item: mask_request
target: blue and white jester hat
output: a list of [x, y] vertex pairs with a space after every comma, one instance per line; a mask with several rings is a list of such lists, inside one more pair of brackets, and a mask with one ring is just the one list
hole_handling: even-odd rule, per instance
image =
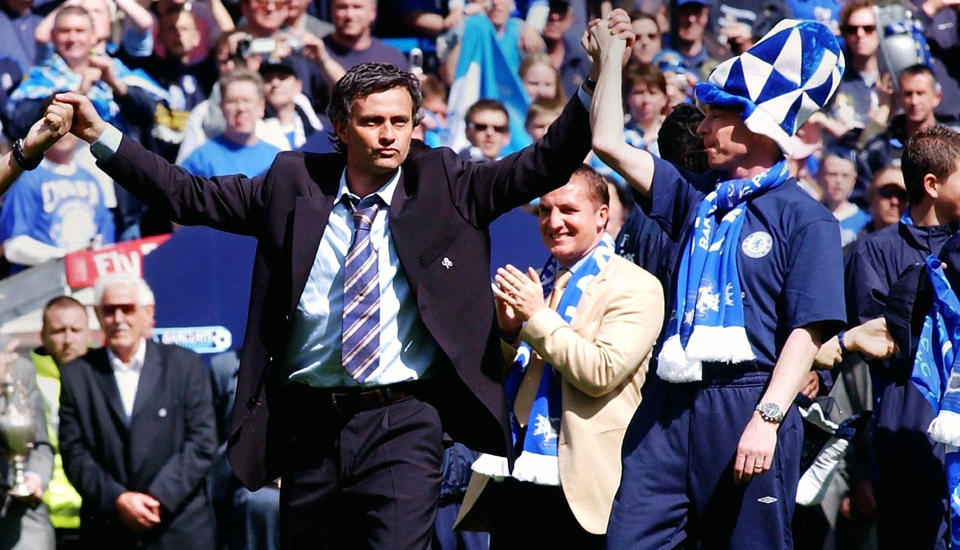
[[695, 88], [696, 98], [704, 104], [715, 107], [742, 107], [741, 116], [749, 130], [773, 139], [784, 154], [790, 154], [793, 146], [791, 140], [798, 128], [815, 112], [823, 107], [839, 85], [845, 64], [840, 45], [828, 27], [818, 22], [805, 20], [784, 19], [747, 51], [718, 65], [704, 82], [698, 83]]

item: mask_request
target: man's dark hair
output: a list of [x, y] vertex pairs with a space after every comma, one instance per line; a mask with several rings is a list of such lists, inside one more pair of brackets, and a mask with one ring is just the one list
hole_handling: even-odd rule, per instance
[[570, 181], [578, 177], [583, 179], [587, 185], [588, 196], [598, 207], [601, 205], [609, 205], [609, 193], [606, 181], [601, 175], [588, 165], [582, 164], [571, 174]]
[[943, 183], [956, 169], [960, 155], [960, 134], [944, 126], [937, 125], [919, 130], [915, 135], [907, 139], [901, 161], [901, 167], [910, 205], [917, 205], [924, 197], [923, 179], [928, 174], [932, 174]]
[[898, 81], [902, 81], [904, 77], [924, 75], [929, 76], [933, 91], [940, 91], [940, 85], [936, 78], [935, 74], [933, 72], [928, 66], [921, 64], [914, 64], [903, 69], [898, 76]]
[[667, 116], [662, 124], [658, 134], [658, 145], [662, 159], [690, 172], [700, 174], [705, 173], [709, 168], [702, 138], [697, 132], [697, 128], [705, 116], [699, 108], [691, 104], [679, 104], [673, 108], [672, 112]]
[[502, 112], [507, 118], [509, 121], [509, 114], [505, 106], [499, 100], [482, 98], [471, 105], [466, 112], [464, 118], [465, 121], [468, 125], [472, 120], [475, 113], [482, 111], [495, 111]]
[[47, 312], [53, 309], [64, 309], [74, 307], [78, 308], [86, 312], [85, 306], [76, 299], [70, 296], [62, 295], [50, 299], [45, 305], [43, 309], [44, 318]]
[[[339, 124], [348, 125], [352, 106], [355, 100], [364, 98], [372, 94], [384, 92], [396, 88], [404, 88], [409, 92], [413, 103], [413, 116], [412, 121], [415, 127], [423, 118], [422, 108], [422, 93], [419, 80], [413, 75], [392, 65], [383, 63], [363, 63], [352, 68], [337, 82], [333, 89], [327, 113], [334, 129]], [[339, 139], [335, 132], [331, 132], [331, 139], [337, 151], [345, 153], [345, 146]]]
[[856, 11], [863, 9], [872, 9], [875, 4], [873, 0], [851, 0], [846, 3], [841, 10], [838, 18], [840, 25], [846, 25], [851, 14]]

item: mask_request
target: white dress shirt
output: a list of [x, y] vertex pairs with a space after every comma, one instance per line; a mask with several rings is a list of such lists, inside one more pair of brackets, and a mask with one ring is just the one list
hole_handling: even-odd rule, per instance
[[134, 356], [129, 363], [125, 363], [107, 347], [107, 353], [120, 395], [124, 410], [128, 419], [131, 417], [140, 377], [144, 362], [147, 344], [145, 339], [141, 338]]

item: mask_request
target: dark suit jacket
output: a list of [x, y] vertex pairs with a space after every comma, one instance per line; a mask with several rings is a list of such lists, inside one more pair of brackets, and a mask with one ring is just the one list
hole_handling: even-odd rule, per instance
[[[81, 528], [86, 541], [129, 548], [141, 541], [146, 548], [214, 548], [214, 518], [205, 493], [204, 479], [216, 448], [216, 432], [209, 377], [198, 355], [181, 347], [148, 343], [129, 425], [105, 348], [98, 348], [63, 367], [60, 412], [59, 440], [66, 475], [82, 497]], [[162, 524], [142, 535], [135, 535], [118, 520], [115, 508], [116, 498], [126, 490], [148, 493], [162, 503]]]
[[[474, 449], [505, 455], [511, 446], [501, 379], [503, 370], [490, 283], [488, 224], [501, 214], [566, 183], [571, 173], [582, 163], [591, 146], [588, 114], [576, 95], [541, 141], [500, 161], [478, 164], [464, 162], [447, 148], [431, 149], [415, 141], [402, 168], [402, 176], [389, 211], [389, 223], [398, 255], [425, 326], [440, 348], [436, 366], [442, 390], [436, 402], [447, 433]], [[234, 472], [252, 490], [279, 476], [285, 427], [305, 419], [285, 417], [281, 392], [288, 375], [283, 358], [294, 313], [315, 258], [346, 161], [343, 154], [316, 155], [299, 152], [280, 153], [266, 173], [252, 180], [238, 175], [207, 179], [193, 176], [144, 150], [131, 139], [124, 138], [115, 156], [98, 164], [114, 179], [152, 207], [161, 209], [181, 225], [203, 224], [225, 231], [255, 236], [258, 242], [229, 452]]]

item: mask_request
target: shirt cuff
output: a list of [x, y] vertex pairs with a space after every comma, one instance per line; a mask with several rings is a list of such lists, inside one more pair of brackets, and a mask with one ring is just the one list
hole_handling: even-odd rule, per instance
[[90, 147], [91, 152], [98, 161], [107, 161], [118, 151], [123, 135], [119, 130], [112, 125], [107, 124], [106, 128], [96, 142], [93, 143]]
[[586, 91], [582, 85], [577, 89], [577, 95], [583, 106], [587, 111], [590, 111], [592, 99], [592, 95]]

